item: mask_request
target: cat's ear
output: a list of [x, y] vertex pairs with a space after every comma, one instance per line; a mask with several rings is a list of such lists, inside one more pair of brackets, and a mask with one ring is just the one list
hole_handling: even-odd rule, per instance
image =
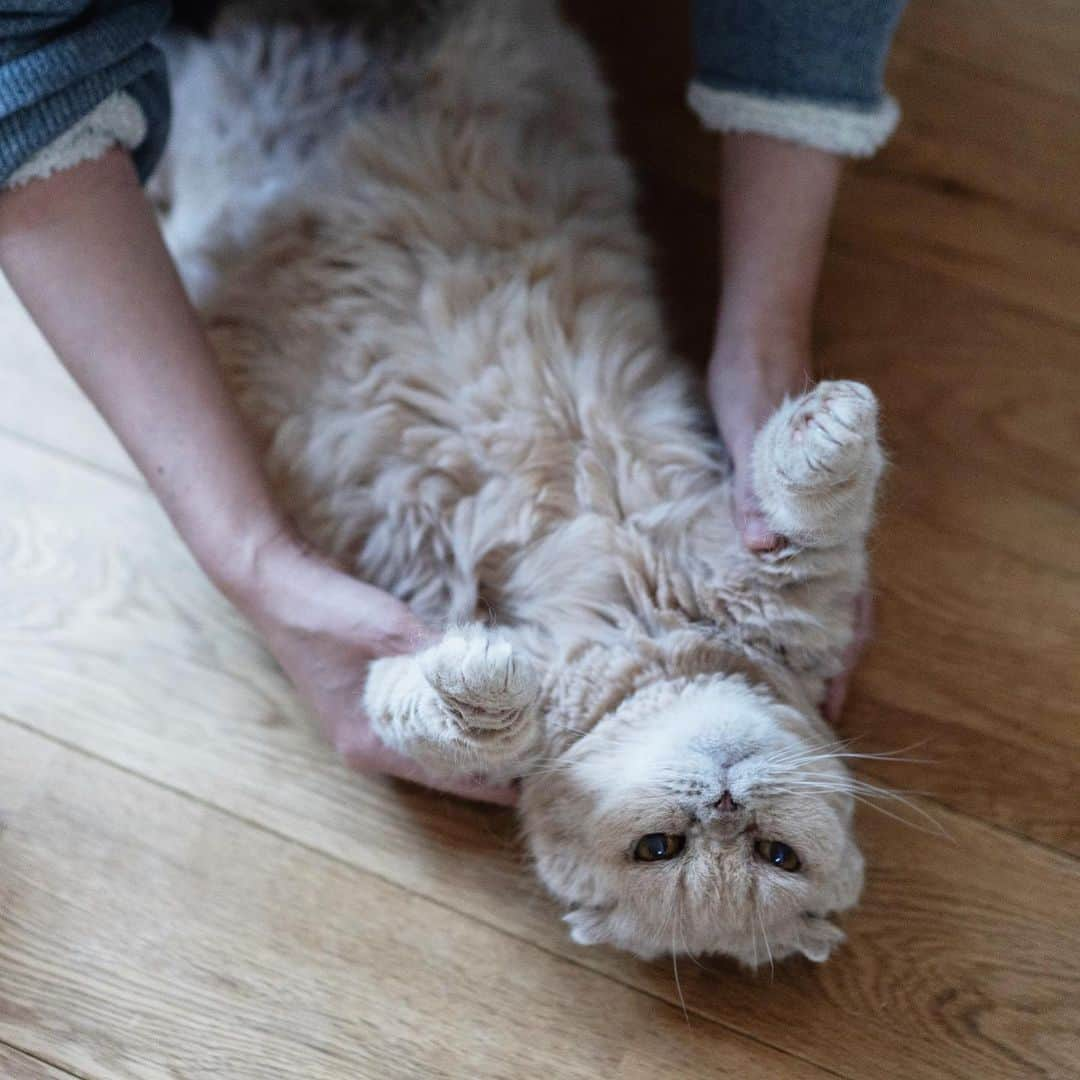
[[613, 905], [605, 906], [584, 906], [576, 908], [563, 916], [563, 921], [569, 925], [571, 940], [580, 945], [594, 945], [603, 944], [611, 940], [608, 927], [610, 915], [614, 909]]
[[809, 959], [817, 963], [824, 962], [829, 956], [833, 948], [845, 939], [845, 934], [841, 929], [824, 917], [805, 914], [801, 920], [797, 946], [798, 950]]

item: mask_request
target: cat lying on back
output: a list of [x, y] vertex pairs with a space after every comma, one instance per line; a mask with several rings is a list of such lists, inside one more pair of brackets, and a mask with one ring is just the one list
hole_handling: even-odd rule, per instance
[[744, 551], [731, 518], [727, 469], [707, 430], [700, 391], [664, 343], [645, 246], [633, 216], [631, 175], [613, 145], [604, 89], [584, 45], [544, 1], [471, 0], [432, 23], [410, 47], [339, 25], [263, 23], [243, 10], [227, 12], [209, 42], [186, 40], [173, 49], [177, 124], [162, 179], [170, 240], [285, 505], [309, 538], [364, 579], [393, 592], [446, 634], [425, 652], [374, 664], [365, 703], [380, 738], [438, 775], [522, 780], [521, 814], [539, 878], [564, 905], [575, 941], [614, 944], [639, 954], [721, 952], [752, 964], [798, 952], [822, 961], [843, 935], [827, 917], [856, 903], [864, 870], [852, 833], [851, 781], [817, 708], [853, 634], [853, 600], [866, 581], [865, 543], [881, 464], [873, 394], [857, 382], [827, 382], [777, 410], [756, 439], [753, 480], [770, 527], [788, 540], [781, 550], [757, 557]]

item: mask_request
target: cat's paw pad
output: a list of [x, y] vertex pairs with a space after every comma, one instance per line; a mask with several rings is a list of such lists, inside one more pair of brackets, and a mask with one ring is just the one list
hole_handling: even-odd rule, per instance
[[472, 731], [502, 731], [519, 723], [539, 697], [539, 678], [531, 662], [517, 651], [506, 639], [486, 631], [468, 631], [448, 634], [440, 643], [422, 654], [419, 658], [426, 678], [445, 706], [462, 726]]
[[782, 480], [793, 489], [806, 489], [836, 486], [846, 483], [866, 465], [877, 448], [877, 402], [871, 390], [863, 384], [852, 381], [830, 381], [821, 383], [792, 405], [782, 435], [775, 448], [775, 465]]

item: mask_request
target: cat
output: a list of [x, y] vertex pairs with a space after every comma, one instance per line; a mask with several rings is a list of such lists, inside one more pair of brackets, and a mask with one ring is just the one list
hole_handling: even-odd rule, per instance
[[539, 879], [563, 906], [575, 942], [612, 945], [640, 955], [724, 953], [751, 967], [797, 953], [822, 962], [844, 935], [830, 918], [858, 901], [864, 869], [852, 828], [854, 781], [818, 708], [852, 638], [854, 601], [867, 582], [866, 544], [882, 462], [874, 394], [858, 382], [826, 381], [779, 408], [758, 434], [751, 458], [756, 495], [783, 547], [759, 556], [744, 550], [731, 515], [729, 466], [708, 424], [697, 380], [672, 356], [661, 324], [646, 244], [634, 217], [631, 171], [615, 148], [605, 88], [586, 46], [547, 0], [465, 0], [436, 6], [406, 45], [338, 19], [260, 15], [258, 6], [227, 9], [206, 41], [189, 37], [169, 46], [176, 103], [172, 145], [157, 182], [166, 234], [284, 506], [313, 543], [360, 577], [402, 598], [443, 635], [422, 652], [373, 664], [364, 703], [380, 739], [438, 776], [520, 782], [523, 830]]

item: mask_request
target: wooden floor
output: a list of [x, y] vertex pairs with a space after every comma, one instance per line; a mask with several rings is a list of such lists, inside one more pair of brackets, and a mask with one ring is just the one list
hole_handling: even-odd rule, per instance
[[[887, 150], [846, 177], [823, 285], [818, 356], [822, 373], [868, 380], [883, 401], [893, 466], [876, 551], [879, 633], [854, 687], [842, 732], [877, 750], [919, 743], [932, 764], [874, 766], [875, 779], [926, 793], [918, 800], [949, 835], [943, 839], [870, 812], [859, 821], [870, 870], [862, 908], [848, 920], [850, 943], [822, 968], [797, 961], [753, 978], [720, 961], [679, 967], [685, 1014], [671, 967], [573, 946], [524, 866], [511, 815], [347, 772], [308, 730], [287, 689], [247, 630], [199, 576], [126, 459], [6, 296], [0, 328], [0, 1075], [17, 1078], [694, 1077], [1002, 1078], [1080, 1075], [1080, 11], [1071, 0], [914, 0], [892, 58], [890, 84], [906, 108], [902, 128]], [[574, 3], [619, 88], [624, 139], [639, 168], [679, 342], [699, 361], [705, 352], [714, 276], [713, 145], [680, 106], [687, 61], [682, 4]]]

